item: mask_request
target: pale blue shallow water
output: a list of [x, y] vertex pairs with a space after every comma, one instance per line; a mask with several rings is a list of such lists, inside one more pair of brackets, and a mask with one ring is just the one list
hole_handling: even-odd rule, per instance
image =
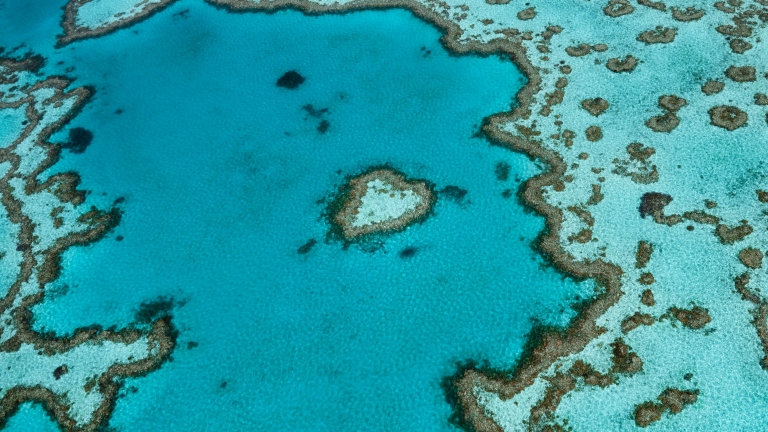
[[[440, 47], [438, 30], [400, 10], [308, 17], [296, 12], [231, 14], [192, 0], [182, 2], [127, 30], [53, 51], [58, 20], [41, 19], [42, 14], [58, 14], [62, 2], [45, 2], [28, 13], [31, 24], [0, 32], [9, 47], [24, 38], [30, 48], [49, 57], [46, 73], [61, 73], [73, 65], [77, 85], [94, 85], [97, 96], [71, 124], [91, 130], [96, 138], [83, 155], [66, 154], [54, 170], [78, 170], [91, 202], [104, 207], [125, 196], [123, 221], [113, 234], [93, 246], [69, 250], [64, 257], [64, 273], [56, 285], [69, 288], [34, 309], [37, 327], [64, 333], [86, 324], [129, 326], [140, 302], [167, 295], [186, 303], [173, 311], [181, 336], [172, 361], [146, 377], [126, 381], [137, 389], [119, 398], [110, 426], [120, 431], [190, 430], [403, 431], [452, 430], [440, 380], [455, 371], [455, 362], [483, 358], [496, 367], [509, 368], [518, 356], [533, 319], [563, 325], [572, 315], [568, 303], [591, 293], [591, 285], [573, 283], [545, 265], [530, 247], [544, 221], [501, 193], [539, 171], [527, 158], [472, 137], [485, 116], [508, 109], [525, 79], [510, 61], [496, 57], [452, 56]], [[384, 163], [443, 188], [451, 184], [469, 190], [463, 204], [442, 197], [428, 221], [391, 236], [374, 252], [323, 240], [328, 229], [318, 200], [331, 194], [345, 179], [372, 165]], [[294, 68], [308, 79], [296, 91], [275, 87], [276, 78]], [[329, 131], [320, 135], [318, 122], [301, 107], [328, 108]], [[500, 160], [512, 165], [509, 181], [496, 180], [493, 168]], [[48, 423], [40, 409], [26, 407], [17, 415]], [[299, 255], [296, 250], [310, 238], [321, 240], [307, 255]], [[7, 430], [29, 430], [29, 422], [10, 421]], [[405, 247], [419, 248], [415, 256], [403, 260], [398, 254]], [[5, 14], [23, 1], [6, 1]], [[54, 139], [65, 139], [67, 127]]]

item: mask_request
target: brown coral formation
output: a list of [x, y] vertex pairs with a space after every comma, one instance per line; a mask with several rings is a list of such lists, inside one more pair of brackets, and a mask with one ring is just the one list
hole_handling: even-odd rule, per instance
[[741, 224], [734, 227], [729, 227], [724, 224], [716, 225], [715, 234], [720, 240], [721, 244], [731, 244], [740, 241], [753, 232], [753, 228], [744, 219]]
[[644, 241], [640, 241], [638, 244], [636, 254], [636, 262], [635, 267], [639, 269], [640, 268], [644, 268], [650, 260], [653, 252], [653, 246], [648, 242]]
[[659, 106], [664, 109], [672, 112], [676, 112], [683, 107], [687, 105], [686, 99], [679, 97], [675, 95], [664, 95], [659, 98], [658, 103]]
[[583, 43], [576, 46], [570, 46], [564, 49], [567, 54], [573, 57], [580, 57], [586, 55], [590, 53], [591, 49], [590, 44]]
[[654, 283], [655, 279], [652, 273], [648, 272], [646, 272], [642, 274], [638, 280], [639, 283], [643, 285], [650, 285]]
[[641, 303], [646, 306], [650, 307], [655, 305], [655, 299], [653, 293], [650, 289], [645, 289], [641, 294]]
[[672, 15], [674, 19], [678, 21], [683, 22], [695, 21], [703, 17], [705, 13], [704, 10], [697, 9], [693, 7], [688, 7], [684, 10], [678, 8], [672, 7]]
[[745, 125], [748, 119], [747, 113], [734, 106], [722, 105], [711, 108], [708, 112], [711, 120], [711, 124], [725, 129], [729, 131], [732, 131]]
[[689, 220], [702, 224], [716, 225], [720, 222], [720, 218], [716, 216], [707, 213], [701, 210], [696, 210], [683, 213], [683, 218]]
[[530, 7], [520, 11], [517, 15], [518, 19], [523, 20], [530, 20], [536, 17], [535, 7]]
[[662, 115], [652, 117], [645, 122], [646, 126], [656, 132], [670, 132], [676, 128], [679, 125], [680, 121], [676, 113], [668, 112]]
[[751, 312], [753, 316], [752, 324], [755, 328], [763, 350], [763, 357], [760, 361], [760, 365], [764, 370], [768, 370], [768, 303], [757, 294], [751, 290], [748, 286], [750, 282], [750, 276], [748, 272], [734, 278], [734, 283], [736, 291], [740, 294], [743, 300], [751, 302], [755, 307]]
[[[430, 211], [436, 199], [435, 193], [429, 183], [423, 180], [409, 180], [401, 173], [389, 168], [375, 167], [351, 179], [342, 187], [340, 196], [331, 203], [331, 207], [337, 207], [338, 211], [331, 216], [331, 220], [339, 229], [347, 241], [352, 240], [369, 234], [403, 230], [412, 223], [423, 219]], [[415, 208], [397, 217], [359, 226], [355, 224], [363, 199], [368, 192], [369, 182], [377, 180], [390, 185], [397, 192], [410, 191], [422, 198]]]
[[643, 363], [640, 357], [635, 353], [631, 349], [620, 337], [613, 342], [611, 343], [612, 351], [612, 361], [613, 365], [611, 371], [615, 373], [619, 373], [628, 375], [632, 375], [643, 370]]
[[646, 44], [660, 44], [669, 43], [673, 42], [677, 34], [677, 30], [673, 28], [665, 28], [661, 26], [657, 26], [655, 29], [646, 31], [641, 33], [637, 38], [637, 40]]
[[633, 182], [640, 184], [649, 184], [658, 181], [658, 172], [656, 166], [650, 163], [650, 158], [655, 152], [655, 148], [647, 147], [640, 143], [632, 143], [627, 146], [626, 150], [629, 156], [629, 160], [621, 160], [616, 157], [613, 161], [615, 167], [612, 171], [613, 173], [621, 176], [630, 177]]
[[656, 9], [660, 11], [666, 11], [666, 5], [662, 2], [659, 1], [655, 2], [651, 0], [638, 0], [638, 4], [655, 9]]
[[672, 414], [680, 413], [685, 407], [694, 403], [698, 400], [699, 390], [683, 390], [672, 388], [666, 388], [657, 399], [659, 402], [648, 401], [638, 405], [635, 410], [634, 416], [637, 426], [642, 427], [646, 427], [655, 422], [660, 420], [663, 413], [668, 411]]
[[613, 72], [618, 73], [624, 73], [622, 72], [630, 73], [637, 67], [638, 61], [635, 57], [631, 55], [627, 55], [624, 59], [616, 58], [611, 58], [606, 62], [606, 67]]
[[575, 377], [580, 378], [584, 380], [584, 384], [592, 386], [598, 386], [604, 388], [613, 383], [613, 377], [608, 374], [603, 374], [595, 370], [593, 367], [582, 360], [576, 360], [568, 372]]
[[670, 132], [676, 128], [679, 125], [680, 121], [676, 114], [678, 110], [687, 105], [687, 101], [683, 98], [673, 95], [664, 95], [659, 98], [658, 105], [666, 112], [659, 116], [655, 116], [646, 121], [646, 126], [656, 132]]
[[756, 69], [751, 66], [741, 66], [743, 67], [730, 66], [725, 72], [725, 76], [736, 82], [742, 83], [745, 82], [752, 82], [756, 81]]
[[656, 152], [654, 148], [645, 146], [641, 143], [634, 142], [628, 145], [626, 149], [627, 153], [630, 155], [630, 159], [637, 160], [643, 162], [647, 161], [650, 157], [654, 155]]
[[644, 218], [649, 215], [655, 218], [664, 216], [664, 208], [674, 200], [670, 195], [656, 192], [650, 192], [644, 194], [641, 198], [641, 202], [639, 207], [639, 211], [642, 218]]
[[742, 39], [732, 39], [729, 43], [730, 48], [733, 52], [738, 54], [742, 54], [752, 48], [753, 46], [752, 44]]
[[601, 128], [598, 126], [593, 126], [595, 125], [588, 127], [585, 132], [585, 135], [588, 141], [595, 142], [600, 140], [603, 136]]
[[673, 307], [669, 309], [669, 313], [686, 327], [696, 330], [705, 327], [711, 320], [708, 310], [695, 305], [692, 309], [684, 309]]
[[655, 322], [654, 317], [648, 314], [644, 314], [639, 312], [635, 312], [634, 314], [625, 318], [621, 323], [621, 329], [623, 333], [627, 333], [633, 330], [642, 325], [650, 326]]
[[609, 102], [604, 99], [598, 97], [593, 99], [586, 99], [581, 102], [581, 106], [592, 115], [596, 117], [602, 114], [610, 106]]
[[720, 81], [712, 80], [708, 80], [702, 87], [702, 92], [709, 96], [715, 94], [720, 93], [724, 88], [724, 83]]
[[745, 248], [740, 251], [738, 257], [739, 261], [745, 266], [751, 269], [758, 269], [762, 267], [763, 254], [759, 249], [751, 248]]
[[609, 0], [608, 5], [602, 11], [608, 16], [615, 18], [625, 15], [630, 14], [634, 11], [634, 7], [626, 0]]

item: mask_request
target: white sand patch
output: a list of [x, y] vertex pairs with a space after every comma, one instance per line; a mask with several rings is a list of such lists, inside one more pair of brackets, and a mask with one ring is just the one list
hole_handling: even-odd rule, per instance
[[365, 194], [361, 199], [361, 204], [358, 208], [358, 214], [351, 226], [356, 228], [376, 224], [387, 221], [397, 219], [410, 212], [414, 211], [423, 201], [423, 197], [411, 190], [399, 190], [389, 183], [379, 179], [375, 179], [367, 182], [367, 190]]

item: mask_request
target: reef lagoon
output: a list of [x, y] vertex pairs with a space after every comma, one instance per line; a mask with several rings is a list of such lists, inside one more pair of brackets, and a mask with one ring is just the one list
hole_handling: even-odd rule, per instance
[[0, 0], [0, 351], [0, 428], [15, 431], [62, 430], [74, 432], [166, 430], [413, 431], [751, 431], [763, 429], [768, 413], [767, 185], [768, 71], [768, 1], [578, 0], [514, 2], [503, 0]]
[[[571, 306], [594, 294], [594, 281], [576, 282], [550, 267], [534, 248], [545, 219], [524, 207], [517, 195], [522, 183], [543, 169], [524, 155], [491, 144], [480, 131], [484, 117], [512, 109], [526, 78], [507, 57], [450, 54], [440, 44], [441, 31], [404, 10], [364, 11], [341, 15], [308, 16], [296, 11], [235, 14], [198, 1], [182, 0], [147, 20], [108, 35], [53, 49], [63, 3], [55, 0], [31, 9], [27, 2], [6, 0], [0, 18], [4, 22], [24, 8], [29, 18], [0, 31], [0, 45], [28, 44], [16, 52], [33, 51], [46, 57], [43, 74], [74, 77], [73, 86], [92, 85], [96, 93], [79, 114], [50, 139], [65, 144], [76, 127], [93, 133], [83, 153], [67, 151], [46, 174], [71, 170], [80, 174], [88, 205], [122, 210], [121, 222], [103, 239], [88, 246], [70, 248], [63, 254], [61, 276], [51, 284], [44, 301], [33, 307], [33, 329], [63, 335], [92, 324], [121, 328], [169, 313], [179, 334], [170, 360], [146, 376], [125, 379], [108, 426], [118, 431], [190, 430], [397, 431], [456, 430], [449, 420], [453, 412], [441, 384], [465, 361], [486, 361], [489, 367], [508, 369], [517, 362], [533, 325], [567, 325], [576, 313]], [[350, 243], [329, 234], [328, 206], [348, 179], [376, 166], [388, 166], [410, 177], [428, 180], [438, 196], [429, 216], [403, 230]], [[56, 429], [40, 407], [26, 403], [5, 427], [13, 431]], [[297, 71], [305, 80], [293, 89], [275, 84], [287, 71]]]

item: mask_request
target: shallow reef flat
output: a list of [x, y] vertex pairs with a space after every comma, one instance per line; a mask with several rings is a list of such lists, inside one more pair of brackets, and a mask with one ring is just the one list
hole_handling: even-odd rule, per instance
[[759, 289], [766, 283], [763, 259], [766, 251], [766, 191], [768, 58], [764, 50], [768, 4], [762, 0], [717, 2], [627, 0], [528, 2], [497, 0], [378, 0], [350, 2], [207, 0], [232, 11], [266, 11], [290, 7], [313, 13], [404, 7], [446, 31], [441, 42], [455, 52], [501, 53], [510, 56], [529, 78], [514, 111], [486, 118], [484, 133], [496, 143], [545, 162], [550, 169], [526, 182], [520, 194], [526, 204], [546, 217], [547, 227], [539, 242], [540, 251], [567, 275], [596, 280], [603, 290], [585, 304], [567, 329], [540, 333], [514, 368], [502, 370], [468, 367], [452, 376], [447, 398], [455, 403], [456, 423], [476, 431], [557, 430], [629, 430], [648, 426], [661, 430], [756, 430], [765, 422], [768, 411], [768, 302]]
[[64, 33], [58, 37], [58, 45], [65, 45], [74, 41], [87, 38], [100, 36], [130, 25], [147, 18], [174, 2], [176, 0], [73, 0], [66, 4], [64, 15], [61, 22]]
[[59, 159], [60, 148], [47, 141], [50, 135], [69, 121], [90, 98], [92, 90], [86, 87], [72, 88], [67, 78], [42, 76], [39, 72], [43, 62], [41, 57], [28, 56], [18, 59], [0, 58], [0, 110], [4, 135], [0, 157], [0, 201], [5, 222], [2, 229], [6, 247], [0, 254], [4, 275], [12, 275], [12, 280], [5, 280], [0, 307], [0, 363], [4, 369], [0, 381], [0, 425], [4, 424], [23, 402], [40, 402], [63, 429], [75, 431], [95, 430], [110, 414], [122, 378], [144, 374], [160, 366], [174, 348], [174, 330], [169, 320], [165, 318], [119, 330], [112, 328], [105, 330], [98, 326], [77, 329], [71, 334], [40, 333], [32, 329], [33, 318], [30, 309], [43, 300], [60, 271], [60, 256], [68, 248], [97, 241], [119, 222], [120, 209], [100, 210], [85, 203], [85, 192], [77, 188], [81, 178], [74, 172], [56, 173], [41, 180], [42, 174]]

